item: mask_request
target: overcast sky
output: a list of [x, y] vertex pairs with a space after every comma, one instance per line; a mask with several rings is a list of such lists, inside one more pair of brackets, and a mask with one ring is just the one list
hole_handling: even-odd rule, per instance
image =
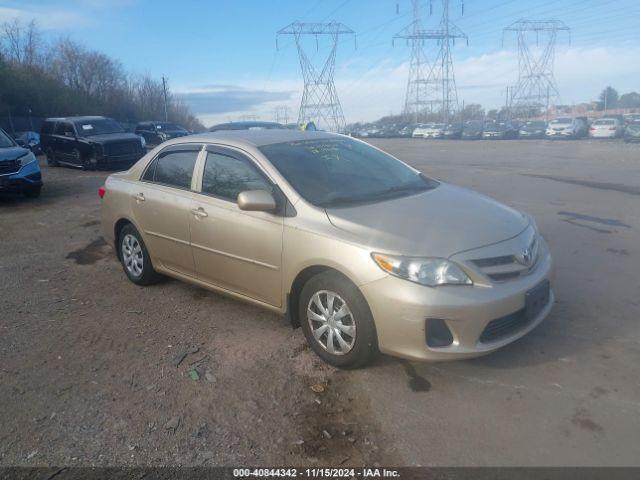
[[[296, 117], [302, 90], [302, 81], [296, 48], [290, 37], [282, 37], [276, 50], [275, 32], [293, 21], [317, 22], [340, 21], [357, 33], [357, 49], [352, 38], [344, 37], [338, 47], [335, 80], [347, 122], [371, 120], [390, 113], [400, 113], [403, 105], [408, 71], [409, 50], [406, 44], [397, 41], [392, 47], [391, 37], [411, 22], [411, 0], [153, 0], [0, 0], [0, 21], [18, 17], [25, 20], [36, 19], [49, 38], [65, 35], [120, 60], [130, 72], [168, 77], [173, 92], [182, 96], [206, 125], [254, 114], [262, 120], [273, 120], [275, 108], [287, 106], [291, 121]], [[461, 0], [450, 0], [451, 20], [469, 36], [469, 46], [458, 41], [453, 52], [459, 99], [493, 108], [504, 104], [505, 88], [517, 80], [516, 40], [513, 36], [502, 37], [502, 28], [521, 18], [562, 20], [572, 29], [571, 36], [560, 35], [556, 52], [555, 73], [563, 103], [592, 101], [607, 84], [622, 92], [640, 89], [640, 1], [633, 0], [464, 0], [464, 16]], [[425, 28], [436, 28], [441, 10], [441, 0], [422, 0]], [[315, 40], [304, 44], [315, 63], [322, 61], [328, 45], [320, 38], [317, 52]], [[435, 56], [437, 45], [426, 43], [427, 58]]]

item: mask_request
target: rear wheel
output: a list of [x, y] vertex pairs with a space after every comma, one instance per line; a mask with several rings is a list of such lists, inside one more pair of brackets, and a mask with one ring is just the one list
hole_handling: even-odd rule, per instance
[[328, 271], [311, 278], [302, 289], [299, 304], [299, 318], [307, 341], [316, 354], [329, 364], [341, 368], [356, 368], [364, 366], [375, 358], [377, 351], [377, 337], [372, 316], [366, 300], [356, 286], [338, 272]]
[[154, 269], [148, 252], [142, 238], [136, 228], [133, 225], [129, 224], [123, 227], [120, 233], [118, 241], [119, 241], [118, 253], [125, 273], [130, 281], [138, 285], [147, 286], [158, 282], [162, 277]]

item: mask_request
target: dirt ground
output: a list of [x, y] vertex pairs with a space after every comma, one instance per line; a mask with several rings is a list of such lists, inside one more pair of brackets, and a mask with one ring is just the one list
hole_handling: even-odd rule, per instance
[[42, 166], [45, 185], [40, 199], [0, 198], [0, 465], [310, 465], [359, 466], [366, 465], [637, 464], [640, 400], [637, 367], [640, 356], [638, 281], [640, 148], [612, 142], [431, 142], [419, 140], [378, 140], [374, 142], [430, 174], [477, 189], [536, 216], [556, 258], [558, 304], [548, 322], [518, 343], [485, 359], [445, 364], [418, 364], [382, 357], [373, 367], [358, 371], [340, 371], [326, 366], [307, 348], [301, 331], [292, 329], [281, 317], [172, 279], [144, 289], [130, 283], [100, 233], [98, 188], [108, 173]]

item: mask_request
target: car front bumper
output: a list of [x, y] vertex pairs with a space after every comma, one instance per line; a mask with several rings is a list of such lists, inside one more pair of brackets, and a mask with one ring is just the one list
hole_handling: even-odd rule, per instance
[[12, 174], [0, 175], [0, 192], [18, 193], [26, 189], [35, 188], [39, 187], [43, 185], [40, 167], [37, 161], [28, 164], [20, 168], [18, 172]]
[[[552, 268], [551, 258], [545, 245], [533, 271], [519, 278], [487, 285], [427, 287], [391, 276], [360, 286], [372, 312], [377, 331], [380, 352], [409, 359], [437, 361], [476, 357], [492, 352], [524, 336], [545, 319], [551, 310], [554, 300], [553, 290], [549, 290], [548, 301], [530, 318], [517, 318], [524, 311], [527, 293], [550, 279]], [[430, 347], [427, 342], [429, 319], [443, 320], [450, 331], [453, 341], [449, 345], [441, 347]], [[511, 327], [500, 331], [505, 333], [488, 341], [480, 339], [492, 321], [509, 322], [511, 318], [515, 321]]]

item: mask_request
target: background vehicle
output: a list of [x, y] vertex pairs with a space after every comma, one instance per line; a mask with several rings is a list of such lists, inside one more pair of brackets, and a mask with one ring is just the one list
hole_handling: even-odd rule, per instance
[[247, 121], [243, 121], [239, 122], [232, 122], [220, 124], [213, 126], [208, 129], [209, 132], [213, 132], [225, 130], [253, 130], [276, 129], [286, 129], [285, 125], [275, 122]]
[[461, 124], [450, 123], [444, 128], [443, 133], [443, 137], [447, 139], [459, 139], [462, 135], [463, 129], [463, 125]]
[[33, 152], [26, 148], [19, 146], [15, 142], [4, 130], [0, 129], [0, 192], [5, 193], [23, 193], [25, 196], [34, 198], [40, 196], [41, 188], [43, 183], [39, 164]]
[[545, 133], [546, 137], [551, 138], [579, 138], [587, 136], [588, 132], [588, 125], [585, 119], [581, 118], [561, 117], [551, 121], [548, 126]]
[[603, 118], [594, 121], [589, 129], [589, 136], [592, 138], [619, 138], [623, 133], [624, 129], [621, 121], [616, 118]]
[[625, 128], [624, 137], [625, 142], [631, 143], [632, 142], [640, 142], [640, 119], [630, 124]]
[[413, 138], [424, 138], [425, 132], [431, 128], [433, 124], [434, 123], [422, 123], [417, 125], [415, 129], [413, 130], [412, 135]]
[[413, 132], [416, 127], [416, 125], [412, 124], [410, 124], [403, 127], [399, 130], [398, 135], [400, 137], [406, 138], [411, 137]]
[[40, 142], [40, 137], [39, 133], [31, 131], [24, 131], [22, 132], [15, 132], [14, 138], [17, 144], [23, 147], [28, 148], [35, 154], [37, 155], [42, 153]]
[[122, 127], [114, 119], [98, 116], [83, 117], [49, 118], [43, 122], [41, 130], [41, 146], [47, 157], [48, 164], [54, 166], [61, 164], [87, 169], [106, 168], [127, 169], [143, 156], [146, 151], [143, 145], [141, 137], [132, 133], [126, 133]]
[[525, 139], [540, 139], [544, 138], [546, 130], [548, 126], [547, 122], [543, 121], [532, 120], [526, 122], [520, 127], [519, 132], [519, 137]]
[[631, 113], [627, 114], [623, 114], [623, 122], [626, 126], [627, 125], [635, 123], [640, 122], [640, 113]]
[[171, 122], [151, 121], [137, 123], [134, 133], [144, 138], [147, 145], [154, 146], [170, 139], [189, 135], [188, 131], [182, 127]]
[[518, 137], [518, 132], [516, 128], [509, 122], [487, 122], [484, 126], [482, 137], [484, 139], [514, 139]]
[[443, 138], [443, 133], [446, 125], [442, 123], [435, 123], [430, 125], [422, 130], [423, 134], [423, 138]]
[[461, 138], [470, 140], [475, 139], [481, 139], [483, 131], [484, 126], [484, 122], [480, 120], [474, 120], [465, 122], [462, 133]]

